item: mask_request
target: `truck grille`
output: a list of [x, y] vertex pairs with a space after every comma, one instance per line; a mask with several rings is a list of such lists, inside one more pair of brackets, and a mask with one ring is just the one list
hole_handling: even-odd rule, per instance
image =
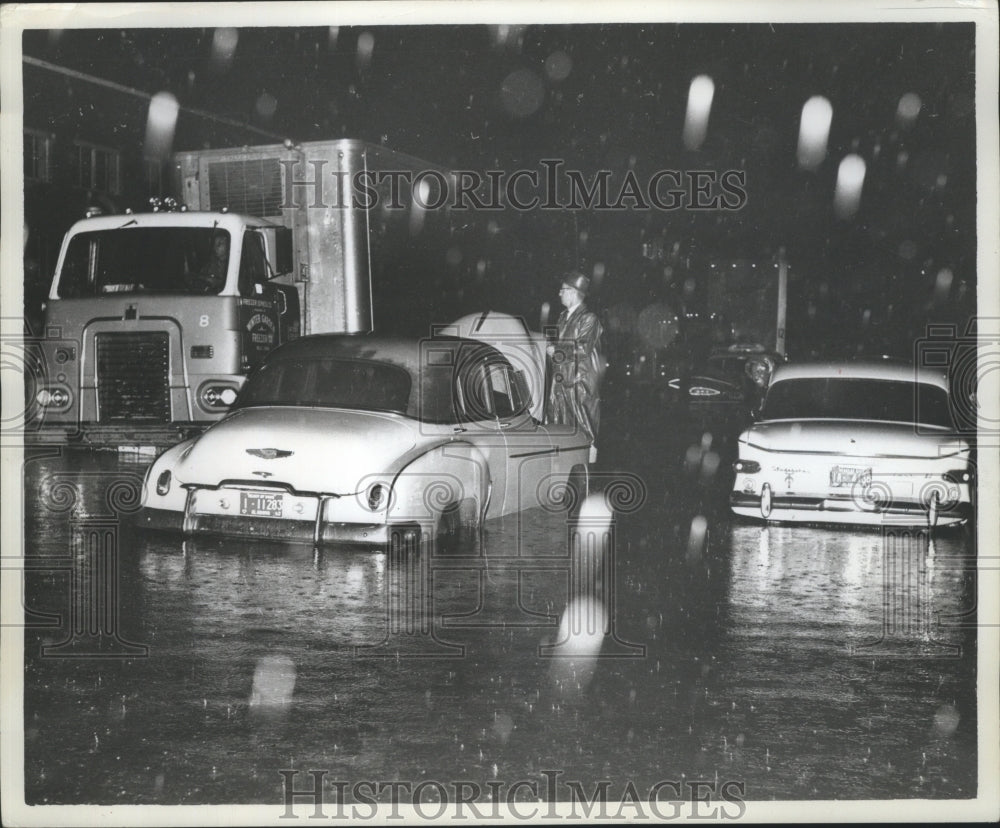
[[97, 379], [99, 418], [102, 423], [130, 422], [141, 423], [161, 423], [170, 421], [169, 369], [169, 340], [167, 332], [143, 332], [139, 333], [100, 333], [96, 335]]
[[209, 164], [208, 170], [209, 186], [209, 210], [226, 210], [260, 217], [282, 215], [282, 187], [281, 170], [278, 158], [257, 158], [246, 160], [222, 161]]

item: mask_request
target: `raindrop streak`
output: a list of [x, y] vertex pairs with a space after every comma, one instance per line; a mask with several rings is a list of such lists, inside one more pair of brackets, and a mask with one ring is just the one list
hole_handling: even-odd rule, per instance
[[234, 28], [219, 28], [214, 31], [212, 49], [212, 61], [215, 68], [221, 71], [226, 71], [231, 67], [238, 44], [239, 36], [238, 31]]
[[900, 97], [898, 104], [896, 114], [897, 123], [902, 127], [909, 128], [914, 124], [922, 108], [922, 102], [919, 96], [915, 93], [907, 93]]
[[606, 272], [606, 267], [604, 263], [600, 262], [596, 262], [593, 266], [592, 273], [592, 278], [595, 287], [599, 287], [602, 282]]
[[164, 159], [170, 154], [172, 147], [179, 109], [178, 101], [172, 94], [165, 92], [159, 92], [151, 98], [148, 111], [144, 153], [145, 157], [149, 159]]
[[683, 137], [685, 147], [690, 150], [696, 150], [700, 148], [705, 139], [714, 93], [714, 82], [708, 75], [699, 75], [693, 79], [690, 85]]
[[850, 154], [842, 160], [839, 167], [834, 200], [835, 211], [838, 218], [844, 219], [852, 217], [856, 213], [860, 203], [863, 184], [866, 172], [866, 165], [864, 160], [856, 154]]
[[697, 560], [701, 558], [707, 532], [707, 521], [705, 517], [701, 515], [697, 515], [692, 519], [689, 536], [686, 557], [689, 562]]
[[801, 116], [797, 158], [799, 166], [804, 169], [816, 169], [826, 157], [828, 140], [832, 119], [833, 109], [829, 101], [821, 96], [813, 96], [803, 106]]
[[414, 189], [413, 194], [413, 199], [409, 219], [409, 232], [411, 237], [415, 237], [420, 234], [424, 225], [426, 209], [429, 205], [430, 195], [430, 185], [427, 178], [422, 178]]
[[934, 300], [937, 303], [943, 303], [948, 299], [954, 278], [953, 273], [949, 268], [942, 268], [938, 273], [935, 281]]
[[370, 32], [363, 32], [358, 36], [357, 45], [357, 52], [356, 56], [357, 68], [361, 70], [367, 69], [371, 61], [375, 40], [374, 35]]
[[607, 610], [602, 603], [591, 596], [581, 596], [570, 601], [561, 618], [550, 672], [554, 685], [564, 694], [576, 694], [586, 688], [592, 679], [608, 622]]

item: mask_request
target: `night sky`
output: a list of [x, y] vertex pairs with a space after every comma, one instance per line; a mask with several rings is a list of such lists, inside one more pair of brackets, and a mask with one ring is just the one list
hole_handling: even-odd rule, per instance
[[[307, 28], [71, 30], [25, 33], [24, 54], [150, 93], [169, 91], [183, 107], [208, 111], [295, 141], [356, 137], [462, 169], [539, 169], [540, 159], [557, 159], [589, 176], [606, 168], [619, 180], [630, 169], [643, 181], [658, 169], [744, 172], [748, 199], [742, 210], [583, 210], [518, 216], [513, 244], [525, 248], [533, 265], [522, 275], [533, 302], [546, 269], [567, 265], [603, 275], [593, 303], [607, 308], [617, 301], [685, 303], [685, 285], [714, 264], [772, 267], [781, 246], [791, 264], [789, 351], [847, 353], [862, 347], [905, 352], [929, 321], [962, 321], [975, 312], [976, 257], [975, 32], [973, 24], [660, 24]], [[109, 141], [143, 141], [144, 104], [117, 93], [75, 84], [68, 105], [66, 77], [25, 65], [25, 120], [65, 126], [100, 111]], [[802, 105], [815, 94], [828, 98], [833, 110], [827, 155], [816, 169], [801, 169], [796, 153]], [[181, 111], [173, 149], [276, 142]], [[685, 147], [683, 136], [689, 86], [698, 74], [713, 78], [714, 94], [705, 140], [698, 148]], [[852, 216], [838, 217], [833, 198], [839, 163], [852, 152], [867, 163], [860, 206]], [[643, 257], [642, 246], [653, 240], [666, 252], [662, 258]], [[911, 109], [901, 113], [901, 98], [908, 95]]]

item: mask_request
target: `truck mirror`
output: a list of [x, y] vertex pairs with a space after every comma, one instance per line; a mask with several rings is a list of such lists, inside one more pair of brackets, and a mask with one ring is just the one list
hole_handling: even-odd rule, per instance
[[285, 227], [276, 228], [275, 239], [275, 261], [274, 270], [276, 275], [286, 274], [293, 271], [293, 246], [292, 229]]

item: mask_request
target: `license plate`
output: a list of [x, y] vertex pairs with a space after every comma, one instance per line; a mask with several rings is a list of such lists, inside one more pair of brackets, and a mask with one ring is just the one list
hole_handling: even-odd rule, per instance
[[831, 487], [836, 487], [851, 486], [858, 482], [865, 487], [870, 484], [872, 471], [871, 468], [867, 468], [847, 466], [833, 466], [830, 472], [830, 483]]
[[283, 495], [266, 493], [240, 492], [240, 514], [248, 516], [275, 517], [282, 517]]

